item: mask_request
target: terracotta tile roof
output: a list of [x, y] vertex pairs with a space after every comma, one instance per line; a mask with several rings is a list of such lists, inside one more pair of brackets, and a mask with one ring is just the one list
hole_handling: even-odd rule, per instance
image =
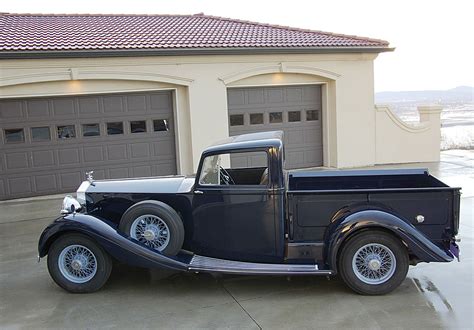
[[297, 49], [340, 48], [344, 49], [357, 48], [387, 49], [389, 45], [386, 41], [346, 35], [265, 24], [198, 14], [194, 15], [76, 15], [17, 14], [2, 13], [0, 17], [0, 52], [84, 51], [123, 50], [174, 50], [197, 49], [233, 49], [286, 48]]

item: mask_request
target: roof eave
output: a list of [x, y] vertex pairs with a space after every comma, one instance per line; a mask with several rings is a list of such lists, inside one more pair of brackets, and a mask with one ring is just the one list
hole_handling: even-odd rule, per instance
[[201, 55], [239, 55], [282, 54], [320, 54], [343, 53], [377, 53], [393, 51], [394, 48], [383, 46], [373, 47], [298, 47], [293, 48], [285, 47], [272, 47], [240, 48], [191, 48], [169, 49], [117, 49], [95, 50], [55, 50], [33, 51], [24, 50], [10, 51], [0, 51], [0, 59], [27, 59], [50, 58], [72, 58], [95, 57], [121, 57], [144, 56], [178, 56]]

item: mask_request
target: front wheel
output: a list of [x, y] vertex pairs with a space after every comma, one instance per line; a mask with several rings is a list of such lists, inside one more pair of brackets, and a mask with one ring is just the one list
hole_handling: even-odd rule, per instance
[[110, 275], [112, 267], [112, 261], [109, 255], [98, 245], [86, 236], [79, 234], [70, 234], [58, 238], [52, 245], [49, 251], [47, 263], [49, 272], [54, 281], [61, 287], [69, 292], [78, 293], [85, 293], [97, 291], [105, 284]]
[[392, 291], [400, 285], [405, 278], [408, 271], [409, 262], [407, 249], [397, 237], [381, 231], [362, 232], [352, 238], [344, 245], [340, 254], [338, 266], [341, 277], [348, 286], [357, 293], [369, 295], [376, 295], [385, 294]]

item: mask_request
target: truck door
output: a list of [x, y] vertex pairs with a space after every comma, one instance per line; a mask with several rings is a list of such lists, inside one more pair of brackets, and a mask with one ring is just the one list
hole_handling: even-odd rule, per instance
[[275, 215], [275, 196], [271, 187], [269, 168], [269, 155], [268, 150], [253, 150], [249, 151], [242, 150], [235, 152], [220, 153], [204, 155], [196, 180], [193, 199], [193, 234], [192, 245], [195, 252], [202, 255], [219, 258], [242, 261], [266, 262], [280, 261], [281, 258], [277, 257]]

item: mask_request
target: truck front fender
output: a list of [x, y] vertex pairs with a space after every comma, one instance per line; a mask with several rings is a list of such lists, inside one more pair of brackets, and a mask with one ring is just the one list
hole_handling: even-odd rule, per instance
[[50, 246], [56, 238], [64, 234], [71, 233], [80, 233], [91, 238], [101, 246], [105, 251], [118, 260], [127, 264], [147, 268], [165, 268], [177, 270], [187, 270], [188, 264], [180, 258], [166, 256], [132, 239], [117, 231], [116, 226], [105, 220], [89, 215], [76, 213], [60, 217], [48, 226], [42, 233], [39, 240], [38, 247], [39, 257], [44, 257], [48, 252]]
[[411, 224], [390, 213], [380, 210], [364, 210], [353, 213], [348, 212], [346, 213], [341, 212], [332, 222], [326, 235], [326, 249], [325, 253], [327, 263], [333, 270], [337, 270], [337, 256], [340, 249], [344, 242], [351, 236], [359, 231], [366, 229], [382, 229], [391, 232], [402, 240], [411, 252], [419, 259], [426, 262], [449, 262], [453, 260], [453, 256], [436, 245], [432, 242], [422, 233]]

